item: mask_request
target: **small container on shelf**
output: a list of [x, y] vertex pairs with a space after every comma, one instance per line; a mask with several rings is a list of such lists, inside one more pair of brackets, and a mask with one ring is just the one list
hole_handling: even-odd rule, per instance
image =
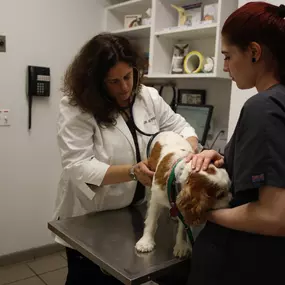
[[202, 13], [202, 4], [200, 1], [200, 3], [184, 5], [182, 6], [177, 6], [173, 4], [171, 4], [171, 7], [177, 10], [178, 14], [178, 26], [193, 26], [198, 25], [201, 23]]
[[218, 8], [218, 3], [212, 3], [214, 4], [210, 4], [204, 5], [203, 14], [202, 23], [210, 23], [217, 22]]

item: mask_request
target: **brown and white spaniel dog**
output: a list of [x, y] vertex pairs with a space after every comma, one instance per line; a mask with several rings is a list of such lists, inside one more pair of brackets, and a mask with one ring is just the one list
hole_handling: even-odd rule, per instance
[[[149, 252], [153, 250], [155, 245], [154, 237], [161, 208], [166, 207], [170, 208], [167, 191], [167, 182], [171, 171], [176, 162], [180, 159], [175, 169], [176, 182], [180, 184], [180, 191], [177, 197], [176, 204], [181, 213], [185, 218], [188, 225], [192, 226], [204, 223], [207, 210], [227, 207], [231, 197], [229, 192], [230, 182], [227, 172], [221, 168], [216, 168], [212, 163], [206, 171], [194, 172], [191, 167], [191, 161], [187, 164], [184, 159], [192, 150], [189, 142], [174, 132], [162, 132], [156, 136], [151, 144], [151, 154], [148, 160], [150, 169], [155, 172], [151, 189], [151, 197], [149, 201], [143, 236], [136, 244], [137, 251], [142, 252]], [[178, 229], [176, 237], [176, 243], [174, 247], [174, 256], [181, 257], [188, 255], [192, 249], [190, 244], [184, 234], [184, 226], [179, 219]]]

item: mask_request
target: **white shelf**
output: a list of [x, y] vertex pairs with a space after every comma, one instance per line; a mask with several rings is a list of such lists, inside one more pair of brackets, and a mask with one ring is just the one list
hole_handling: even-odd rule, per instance
[[[216, 74], [214, 73], [206, 73], [188, 74], [170, 74], [156, 73], [153, 73], [146, 75], [146, 78], [162, 78], [169, 79], [181, 79], [202, 78], [217, 78]], [[226, 75], [225, 73], [225, 77], [219, 77], [222, 78], [227, 79]], [[230, 79], [229, 77], [228, 79]]]
[[120, 35], [125, 36], [131, 39], [145, 38], [149, 38], [150, 36], [150, 25], [142, 25], [144, 26], [132, 27], [134, 28], [121, 29], [113, 31], [112, 32], [112, 33]]
[[[214, 78], [221, 79], [229, 79], [228, 75], [223, 70], [224, 58], [221, 52], [221, 29], [225, 20], [238, 6], [238, 0], [202, 0], [202, 11], [205, 4], [217, 4], [217, 12], [215, 22], [209, 23], [202, 23], [196, 26], [184, 27], [175, 27], [178, 22], [178, 16], [177, 11], [171, 7], [172, 2], [178, 5], [183, 4], [185, 0], [130, 0], [128, 1], [121, 1], [117, 4], [106, 7], [104, 21], [104, 30], [115, 34], [122, 35], [137, 42], [144, 51], [149, 53], [149, 66], [147, 78], [152, 79], [204, 79]], [[174, 45], [180, 42], [184, 42], [189, 44], [189, 49], [198, 51], [205, 57], [213, 57], [215, 61], [213, 73], [183, 74], [169, 74], [171, 66]], [[124, 21], [125, 15], [136, 14], [144, 14], [148, 8], [152, 8], [151, 23], [152, 24], [124, 29]], [[192, 4], [197, 2], [197, 0], [188, 0], [187, 3]]]
[[[163, 0], [101, 0], [107, 3], [105, 10], [104, 23], [103, 29], [112, 33], [125, 36], [130, 39], [138, 45], [142, 51], [149, 54], [149, 66], [147, 74], [144, 74], [144, 81], [146, 85], [152, 86], [173, 83], [179, 89], [203, 89], [207, 90], [207, 104], [214, 105], [215, 109], [213, 119], [215, 127], [220, 126], [224, 129], [228, 127], [226, 122], [228, 114], [225, 110], [229, 110], [230, 102], [231, 79], [227, 73], [223, 71], [224, 63], [224, 57], [221, 53], [221, 30], [226, 19], [234, 10], [238, 8], [238, 0]], [[215, 62], [213, 72], [209, 73], [185, 74], [170, 74], [174, 48], [177, 43], [187, 43], [190, 51], [198, 51], [205, 57], [213, 57]], [[204, 18], [204, 9], [205, 5], [216, 4], [217, 14], [216, 12], [214, 22], [202, 23], [196, 26], [182, 27], [176, 27], [178, 23], [178, 14], [176, 10], [171, 7], [171, 3], [179, 6], [185, 4], [193, 4], [202, 1], [202, 11], [201, 18]], [[141, 26], [128, 29], [124, 28], [125, 16], [133, 14], [140, 14], [146, 17], [145, 13], [148, 8], [151, 8], [151, 25]], [[115, 4], [110, 6], [110, 3]]]
[[155, 36], [159, 36], [173, 39], [186, 40], [200, 39], [205, 38], [216, 37], [217, 28], [217, 24], [216, 23], [213, 23], [209, 24], [202, 24], [198, 26], [192, 27], [183, 28], [179, 27], [173, 28], [167, 30], [163, 30], [155, 33]]
[[107, 11], [123, 14], [135, 14], [139, 12], [140, 10], [140, 13], [145, 12], [149, 7], [150, 9], [152, 0], [129, 0], [131, 1], [126, 1], [118, 4], [107, 7]]

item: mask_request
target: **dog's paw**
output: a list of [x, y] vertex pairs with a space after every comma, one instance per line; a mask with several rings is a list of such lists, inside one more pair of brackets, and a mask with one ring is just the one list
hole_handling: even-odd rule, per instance
[[135, 247], [138, 252], [150, 252], [154, 249], [155, 245], [155, 244], [154, 240], [150, 238], [146, 238], [142, 237], [136, 244]]
[[185, 241], [175, 244], [173, 252], [174, 256], [181, 258], [187, 256], [191, 254], [192, 248], [190, 244], [189, 244]]

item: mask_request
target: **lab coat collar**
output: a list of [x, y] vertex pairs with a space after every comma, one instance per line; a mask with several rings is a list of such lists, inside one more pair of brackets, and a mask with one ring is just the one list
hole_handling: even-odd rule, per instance
[[131, 146], [133, 151], [134, 157], [136, 157], [136, 154], [134, 141], [131, 133], [122, 115], [120, 114], [119, 114], [117, 119], [117, 123], [115, 127], [124, 135]]
[[[136, 159], [136, 150], [134, 142], [133, 137], [122, 115], [120, 113], [117, 119], [117, 121], [116, 128], [122, 132], [122, 133], [126, 138], [132, 147], [135, 159]], [[136, 96], [135, 103], [134, 101], [133, 108], [133, 114], [136, 125], [141, 121], [140, 118], [143, 118], [143, 115], [145, 111], [140, 105], [142, 104], [141, 100], [141, 96]], [[142, 136], [140, 133], [136, 132], [139, 146], [142, 146]]]

